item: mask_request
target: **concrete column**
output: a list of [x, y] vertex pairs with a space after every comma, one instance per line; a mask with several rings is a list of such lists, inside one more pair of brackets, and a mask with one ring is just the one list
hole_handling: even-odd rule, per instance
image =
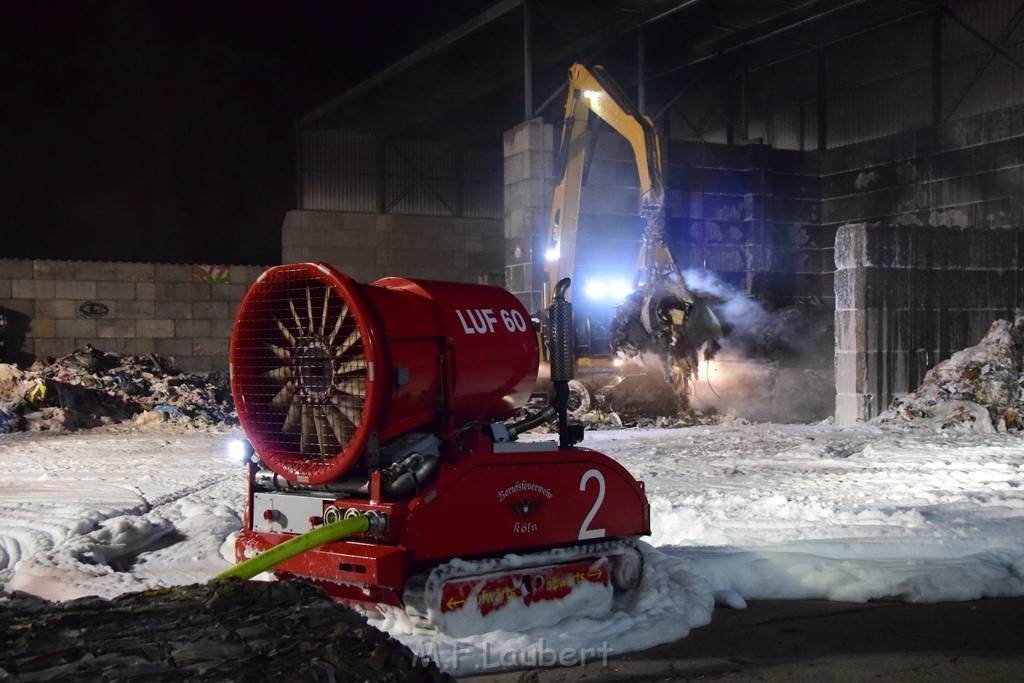
[[836, 298], [835, 321], [835, 374], [836, 390], [835, 421], [837, 425], [848, 426], [871, 417], [869, 410], [872, 397], [868, 394], [867, 361], [866, 259], [867, 229], [866, 224], [849, 224], [840, 227], [837, 232], [835, 244], [835, 294]]
[[519, 125], [504, 133], [504, 221], [506, 246], [505, 263], [505, 287], [519, 298], [531, 313], [541, 310], [543, 262], [552, 193], [553, 159], [553, 127], [538, 118]]

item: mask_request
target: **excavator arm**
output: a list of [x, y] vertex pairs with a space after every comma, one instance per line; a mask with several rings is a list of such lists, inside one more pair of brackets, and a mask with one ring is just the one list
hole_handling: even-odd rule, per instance
[[588, 123], [590, 112], [602, 119], [627, 140], [633, 150], [640, 186], [639, 213], [645, 223], [642, 246], [638, 256], [633, 293], [618, 307], [611, 329], [612, 351], [631, 357], [653, 353], [661, 362], [668, 379], [674, 366], [680, 368], [684, 377], [697, 373], [697, 349], [704, 348], [708, 358], [717, 348], [722, 332], [714, 313], [690, 292], [664, 239], [664, 208], [665, 196], [660, 139], [651, 119], [640, 113], [603, 67], [574, 64], [569, 71], [569, 88], [556, 168], [557, 183], [554, 190], [545, 260], [545, 300], [551, 300], [553, 284], [573, 275], [582, 185], [590, 138]]
[[[646, 221], [645, 244], [663, 243], [664, 184], [663, 180], [660, 141], [651, 119], [639, 113], [618, 85], [601, 66], [588, 67], [577, 63], [569, 69], [569, 87], [556, 167], [557, 183], [554, 189], [545, 262], [546, 300], [551, 298], [551, 286], [565, 277], [571, 277], [574, 266], [582, 183], [590, 138], [588, 119], [591, 112], [606, 122], [629, 142], [633, 150], [640, 186], [640, 214]], [[638, 267], [638, 278], [643, 266], [644, 255], [642, 251]]]

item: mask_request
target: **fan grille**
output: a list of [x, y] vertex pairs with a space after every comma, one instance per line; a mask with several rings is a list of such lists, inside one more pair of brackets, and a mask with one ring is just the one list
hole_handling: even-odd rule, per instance
[[363, 331], [347, 294], [326, 275], [308, 268], [285, 269], [274, 270], [251, 290], [240, 312], [232, 343], [233, 389], [241, 400], [239, 414], [258, 452], [286, 453], [313, 462], [336, 458], [351, 445], [363, 421], [372, 369]]

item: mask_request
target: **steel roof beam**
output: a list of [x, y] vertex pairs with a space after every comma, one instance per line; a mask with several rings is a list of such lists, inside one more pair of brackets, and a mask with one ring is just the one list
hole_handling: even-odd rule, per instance
[[522, 5], [525, 0], [504, 0], [441, 37], [429, 43], [347, 91], [333, 98], [310, 113], [298, 119], [295, 127], [300, 128], [307, 126], [337, 107], [353, 99], [431, 56], [445, 49], [485, 25], [501, 17]]

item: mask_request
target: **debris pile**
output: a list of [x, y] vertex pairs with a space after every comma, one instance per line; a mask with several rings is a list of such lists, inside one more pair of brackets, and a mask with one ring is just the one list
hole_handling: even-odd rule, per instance
[[889, 409], [875, 420], [882, 423], [906, 423], [937, 429], [969, 429], [986, 432], [1024, 430], [1024, 357], [1021, 352], [1024, 339], [1024, 309], [1018, 309], [1014, 321], [996, 320], [979, 344], [960, 351], [928, 371], [920, 387], [906, 396], [895, 399]]
[[0, 364], [0, 433], [16, 431], [62, 431], [116, 424], [132, 419], [141, 424], [171, 421], [184, 426], [204, 427], [238, 423], [226, 373], [212, 373], [206, 377], [183, 372], [166, 359], [154, 354], [140, 356], [103, 352], [87, 344], [86, 347], [61, 358], [38, 361], [24, 371], [12, 365]]
[[302, 581], [267, 582], [228, 580], [122, 595], [111, 600], [89, 597], [57, 604], [20, 592], [0, 599], [0, 680], [104, 680], [363, 681], [388, 682], [453, 680], [434, 665], [415, 657], [408, 648], [370, 625], [358, 613], [332, 602], [322, 590]]
[[[669, 414], [652, 414], [637, 412], [621, 412], [610, 409], [602, 404], [596, 408], [570, 416], [570, 421], [582, 424], [587, 431], [626, 429], [645, 429], [680, 428], [704, 425], [712, 425], [744, 420], [733, 411], [721, 414], [714, 410], [698, 410], [690, 409], [673, 411]], [[557, 421], [551, 421], [534, 428], [530, 432], [540, 434], [548, 434], [557, 432]], [[538, 408], [532, 413], [524, 407], [517, 415], [517, 419], [524, 419], [535, 413]]]
[[704, 425], [715, 425], [736, 420], [745, 421], [732, 413], [723, 415], [713, 411], [688, 410], [682, 411], [675, 415], [644, 415], [592, 410], [575, 418], [589, 431], [624, 429], [676, 429]]

